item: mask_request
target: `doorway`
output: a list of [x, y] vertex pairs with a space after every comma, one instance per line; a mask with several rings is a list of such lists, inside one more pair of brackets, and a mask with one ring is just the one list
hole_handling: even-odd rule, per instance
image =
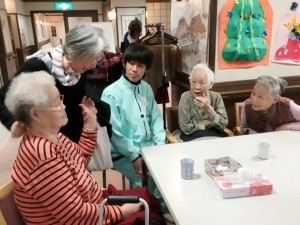
[[32, 24], [33, 32], [34, 43], [37, 49], [41, 48], [41, 45], [47, 47], [47, 45], [51, 48], [56, 46], [60, 44], [64, 44], [65, 34], [73, 27], [81, 22], [98, 22], [98, 17], [97, 10], [86, 10], [82, 11], [78, 10], [74, 10], [65, 12], [60, 11], [31, 11], [31, 20]]

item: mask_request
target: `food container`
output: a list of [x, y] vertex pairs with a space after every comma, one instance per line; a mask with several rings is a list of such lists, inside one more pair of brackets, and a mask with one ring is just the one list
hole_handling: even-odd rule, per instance
[[218, 159], [206, 159], [205, 162], [205, 170], [209, 176], [213, 177], [211, 178], [222, 176], [224, 172], [233, 172], [237, 171], [238, 168], [243, 167], [239, 163], [230, 157], [226, 156], [227, 157], [216, 158]]

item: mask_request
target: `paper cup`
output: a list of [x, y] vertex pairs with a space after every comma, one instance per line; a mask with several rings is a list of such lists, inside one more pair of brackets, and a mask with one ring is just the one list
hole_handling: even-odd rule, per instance
[[263, 159], [265, 160], [269, 158], [270, 144], [266, 142], [260, 142], [258, 145], [258, 150], [257, 154], [258, 158]]
[[188, 180], [193, 179], [194, 169], [194, 161], [193, 159], [185, 158], [183, 159], [181, 159], [181, 176], [183, 179], [187, 179]]

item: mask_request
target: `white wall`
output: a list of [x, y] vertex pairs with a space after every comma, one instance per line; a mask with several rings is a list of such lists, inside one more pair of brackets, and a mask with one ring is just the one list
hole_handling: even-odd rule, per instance
[[0, 0], [0, 9], [6, 9], [5, 2], [4, 0]]
[[[15, 5], [15, 1], [13, 0], [0, 0], [0, 8], [5, 9], [6, 9], [8, 13], [14, 13], [16, 12]], [[4, 7], [3, 5], [4, 3]]]
[[31, 21], [30, 17], [17, 14], [18, 23], [19, 25], [20, 34], [21, 36], [23, 32], [25, 37], [26, 42], [26, 46], [32, 45], [34, 44], [33, 37]]
[[[49, 24], [48, 28], [50, 39], [51, 44], [54, 48], [55, 47], [59, 44], [60, 44], [60, 38], [62, 41], [62, 43], [65, 39], [65, 29], [64, 22], [62, 14], [61, 16], [48, 16], [46, 17], [47, 21]], [[51, 32], [51, 25], [56, 27], [57, 37], [52, 37]]]
[[111, 6], [112, 8], [119, 7], [145, 7], [146, 3], [146, 1], [144, 0], [129, 0], [131, 1], [125, 0], [111, 0]]
[[49, 39], [49, 32], [47, 27], [47, 23], [46, 16], [43, 14], [35, 14], [34, 17], [35, 15], [34, 21], [35, 27], [37, 38], [37, 42], [39, 43], [48, 39]]
[[23, 1], [19, 0], [13, 0], [15, 1], [16, 13], [23, 14], [21, 15], [26, 15], [25, 10], [25, 5]]
[[[5, 41], [6, 53], [13, 52], [11, 38], [9, 28], [7, 16], [6, 10], [2, 9], [0, 9], [0, 15], [2, 26], [2, 31], [0, 31], [1, 32], [3, 32], [4, 40]], [[1, 51], [3, 51], [2, 48]]]
[[[271, 75], [279, 77], [292, 76], [299, 76], [300, 72], [300, 67], [293, 65], [288, 65], [272, 63], [271, 60], [274, 53], [274, 45], [276, 40], [278, 29], [278, 25], [280, 20], [286, 13], [290, 12], [290, 8], [292, 1], [269, 0], [273, 10], [273, 22], [271, 43], [269, 65], [267, 66], [259, 66], [247, 68], [228, 69], [218, 70], [218, 48], [215, 55], [215, 63], [216, 61], [215, 69], [215, 79], [216, 83], [219, 82], [233, 81], [242, 80], [251, 80], [256, 78], [261, 75]], [[219, 15], [221, 10], [223, 6], [228, 0], [218, 0], [217, 10]], [[216, 49], [218, 45], [218, 29], [219, 25], [217, 24], [216, 30], [217, 28]], [[299, 6], [298, 11], [299, 13]]]

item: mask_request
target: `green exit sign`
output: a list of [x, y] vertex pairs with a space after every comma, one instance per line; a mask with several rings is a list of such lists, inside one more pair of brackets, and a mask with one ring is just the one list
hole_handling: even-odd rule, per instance
[[71, 10], [73, 8], [73, 4], [70, 2], [56, 2], [55, 5], [55, 9], [58, 10]]

